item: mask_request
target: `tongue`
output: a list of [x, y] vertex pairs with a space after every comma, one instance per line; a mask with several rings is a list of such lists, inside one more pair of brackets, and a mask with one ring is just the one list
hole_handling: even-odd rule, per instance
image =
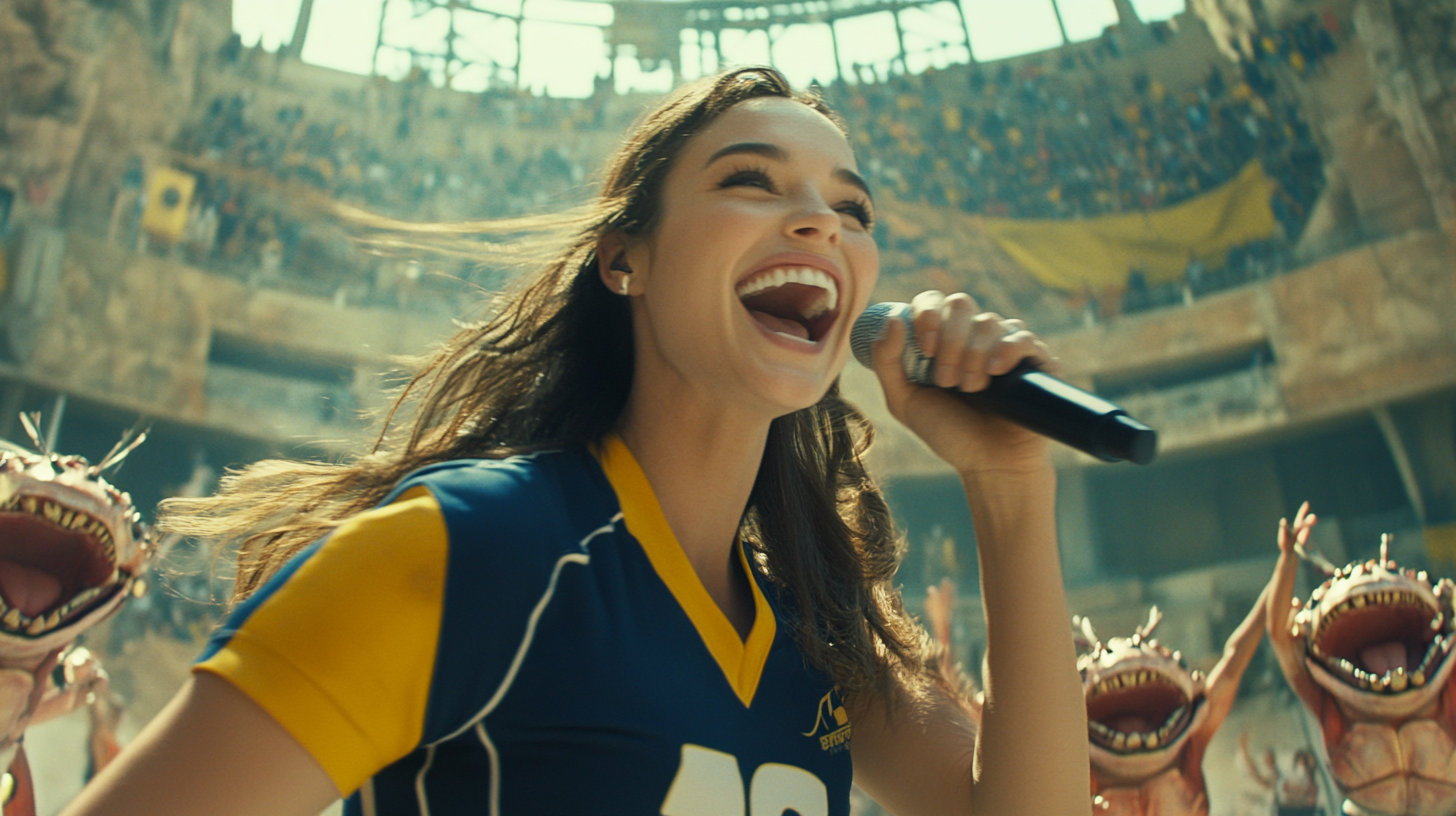
[[10, 608], [18, 609], [25, 617], [34, 617], [53, 606], [60, 597], [62, 590], [60, 582], [48, 573], [5, 560], [0, 560], [0, 593]]
[[1381, 676], [1397, 668], [1407, 668], [1407, 654], [1405, 644], [1400, 642], [1385, 642], [1366, 647], [1361, 653], [1361, 658], [1367, 670], [1377, 676]]
[[1153, 730], [1148, 720], [1140, 716], [1130, 715], [1112, 718], [1107, 724], [1114, 729], [1123, 733], [1140, 733], [1149, 732]]
[[763, 311], [750, 310], [750, 314], [759, 322], [775, 332], [790, 335], [805, 340], [809, 340], [809, 330], [799, 322], [778, 317]]

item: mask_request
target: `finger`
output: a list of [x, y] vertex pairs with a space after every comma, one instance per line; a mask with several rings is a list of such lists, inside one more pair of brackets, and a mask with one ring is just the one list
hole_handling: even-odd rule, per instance
[[933, 358], [938, 351], [942, 313], [942, 307], [946, 298], [944, 294], [935, 290], [928, 290], [915, 296], [910, 303], [911, 321], [915, 329], [917, 342], [923, 354]]
[[937, 351], [934, 359], [933, 380], [936, 385], [945, 388], [955, 387], [961, 384], [966, 353], [975, 326], [976, 304], [965, 294], [957, 294], [946, 298], [941, 309], [941, 325]]
[[1030, 361], [1037, 369], [1046, 370], [1056, 361], [1049, 349], [1043, 341], [1030, 331], [1023, 330], [1002, 338], [987, 356], [986, 369], [991, 376], [999, 376], [1009, 372], [1025, 361]]
[[1005, 336], [1001, 317], [993, 313], [984, 313], [973, 316], [971, 332], [967, 342], [966, 350], [962, 356], [960, 385], [961, 391], [972, 392], [981, 390], [989, 385], [991, 372], [987, 369], [991, 354], [1001, 343]]
[[1287, 518], [1281, 518], [1279, 523], [1278, 540], [1278, 546], [1282, 552], [1288, 552], [1292, 545], [1289, 530], [1289, 523]]
[[1309, 511], [1309, 502], [1305, 501], [1301, 505], [1296, 515], [1295, 524], [1296, 528], [1304, 524], [1304, 520]]

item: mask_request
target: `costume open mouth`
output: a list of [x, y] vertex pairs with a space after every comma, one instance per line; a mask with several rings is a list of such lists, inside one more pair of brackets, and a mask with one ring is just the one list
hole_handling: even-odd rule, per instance
[[82, 510], [45, 497], [16, 494], [0, 507], [0, 631], [32, 637], [42, 635], [81, 617], [113, 595], [123, 580], [117, 568], [114, 534], [107, 523]]
[[1364, 691], [1393, 694], [1424, 686], [1449, 656], [1453, 635], [1443, 633], [1443, 615], [1418, 594], [1407, 590], [1388, 590], [1362, 593], [1347, 599], [1321, 615], [1318, 628], [1310, 642], [1310, 651], [1336, 677], [1347, 684]]
[[1156, 671], [1125, 671], [1098, 682], [1091, 690], [1087, 702], [1089, 737], [1092, 742], [1115, 753], [1130, 754], [1159, 750], [1180, 737], [1191, 722], [1197, 701], [1190, 700], [1179, 686]]
[[772, 332], [815, 344], [828, 333], [838, 316], [839, 291], [836, 281], [824, 271], [810, 267], [779, 267], [758, 273], [739, 284], [735, 292], [752, 318]]

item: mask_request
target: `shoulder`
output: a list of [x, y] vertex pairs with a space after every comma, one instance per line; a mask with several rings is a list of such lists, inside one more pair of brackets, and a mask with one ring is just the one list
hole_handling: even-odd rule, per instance
[[448, 538], [451, 560], [484, 547], [494, 552], [533, 550], [543, 555], [563, 547], [572, 547], [597, 530], [610, 525], [620, 513], [614, 492], [591, 454], [584, 449], [543, 452], [500, 459], [455, 460], [426, 467], [403, 479], [384, 504], [388, 505], [428, 491]]

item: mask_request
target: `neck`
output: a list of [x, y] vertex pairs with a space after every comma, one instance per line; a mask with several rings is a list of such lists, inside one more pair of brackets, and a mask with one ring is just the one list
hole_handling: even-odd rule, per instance
[[667, 399], [633, 391], [617, 430], [650, 482], [667, 522], [705, 588], [742, 635], [752, 626], [753, 606], [733, 545], [763, 456], [770, 420], [745, 416], [743, 412], [704, 395], [678, 392]]
[[763, 456], [768, 430], [768, 421], [748, 421], [732, 412], [703, 405], [684, 405], [681, 400], [631, 400], [628, 404], [618, 431], [650, 481], [666, 519], [684, 550], [701, 574], [704, 561], [722, 561], [730, 553]]

